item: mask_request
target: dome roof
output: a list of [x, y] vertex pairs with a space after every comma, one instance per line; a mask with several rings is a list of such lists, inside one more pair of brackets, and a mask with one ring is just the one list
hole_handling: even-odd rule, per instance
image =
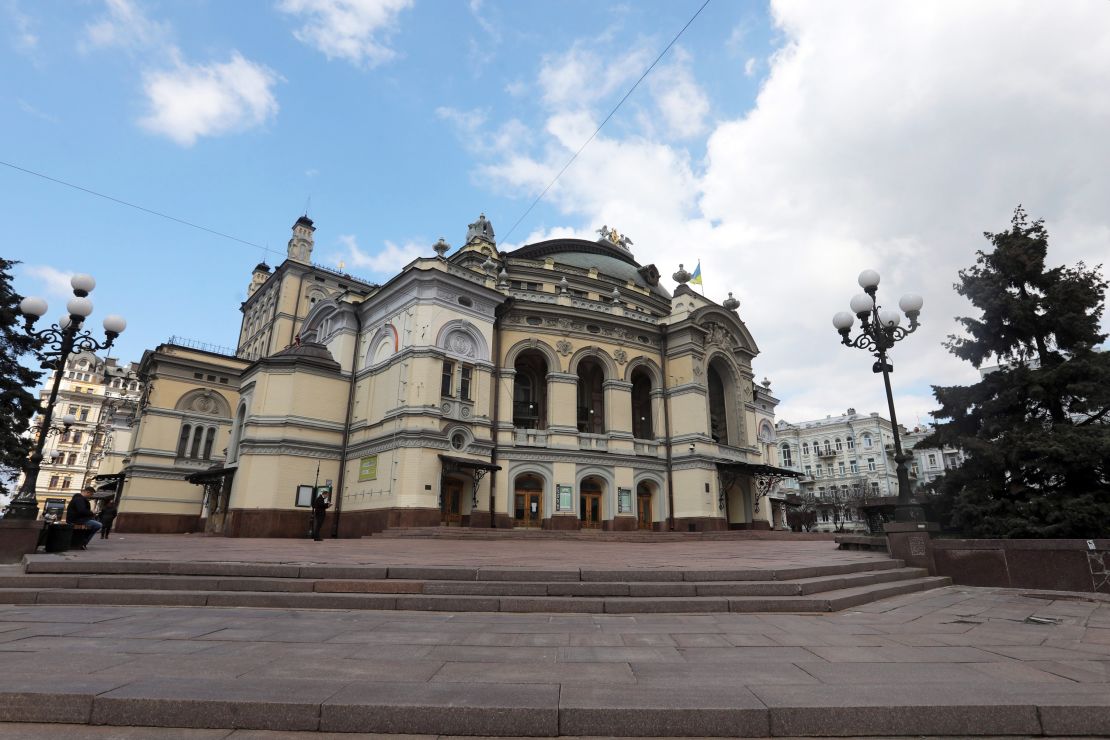
[[528, 245], [511, 252], [506, 256], [541, 260], [550, 257], [558, 263], [586, 269], [596, 267], [599, 273], [625, 282], [629, 281], [661, 297], [670, 298], [670, 293], [658, 283], [658, 272], [652, 265], [642, 266], [634, 259], [629, 251], [605, 241], [591, 241], [565, 238], [549, 240]]
[[274, 357], [291, 357], [308, 358], [324, 360], [330, 362], [334, 362], [334, 359], [325, 345], [315, 342], [304, 342], [299, 344], [294, 344], [279, 352], [275, 353]]
[[264, 262], [260, 262], [254, 269], [254, 272], [262, 272], [269, 273], [271, 270], [270, 266]]

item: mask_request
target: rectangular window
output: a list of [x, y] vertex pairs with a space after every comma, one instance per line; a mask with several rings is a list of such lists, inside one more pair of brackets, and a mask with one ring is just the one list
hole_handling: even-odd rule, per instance
[[470, 400], [472, 373], [472, 368], [463, 365], [460, 369], [460, 398], [463, 400]]
[[838, 465], [839, 475], [844, 476], [846, 472], [845, 463], [843, 462], [839, 462]]
[[871, 489], [872, 495], [877, 496], [880, 494], [879, 483], [876, 481], [871, 481]]
[[[76, 416], [78, 412], [78, 407], [75, 405], [70, 405], [67, 412], [70, 415]], [[80, 390], [78, 387], [77, 391], [80, 392]]]
[[854, 450], [854, 438], [852, 437], [848, 437], [847, 440], [847, 449], [850, 450]]
[[822, 477], [822, 469], [821, 465], [818, 464], [815, 469], [815, 477], [818, 478]]
[[82, 421], [87, 421], [90, 410], [90, 407], [83, 407], [80, 409], [79, 420]]
[[810, 465], [806, 465], [804, 469], [805, 469], [805, 474], [807, 477], [811, 477], [812, 473]]
[[72, 478], [67, 476], [63, 479], [62, 484], [62, 488], [67, 490], [70, 486]]
[[54, 489], [58, 487], [59, 480], [59, 476], [55, 475], [50, 477], [49, 488]]
[[928, 461], [929, 467], [934, 468], [936, 467], [936, 454], [928, 454]]
[[66, 465], [72, 466], [76, 464], [77, 460], [77, 452], [69, 452]]
[[876, 464], [874, 458], [867, 458], [868, 469], [871, 473], [876, 471]]
[[443, 363], [441, 383], [441, 396], [446, 397], [453, 397], [453, 377], [454, 363], [446, 361]]
[[851, 473], [858, 473], [858, 464], [856, 460], [850, 460], [850, 469]]
[[79, 444], [82, 442], [83, 432], [81, 431], [74, 431], [72, 438], [72, 444]]

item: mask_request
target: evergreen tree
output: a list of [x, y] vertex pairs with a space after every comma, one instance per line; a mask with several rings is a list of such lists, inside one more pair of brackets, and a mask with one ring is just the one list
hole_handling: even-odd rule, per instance
[[948, 338], [947, 349], [978, 368], [987, 360], [997, 360], [1000, 367], [972, 386], [933, 387], [941, 408], [933, 414], [941, 422], [922, 446], [956, 446], [968, 454], [965, 463], [936, 482], [942, 510], [947, 509], [951, 524], [972, 536], [1090, 538], [1110, 533], [1110, 352], [1098, 349], [1107, 336], [1099, 331], [1107, 285], [1098, 266], [1090, 270], [1081, 262], [1073, 267], [1045, 268], [1048, 237], [1042, 219], [1030, 223], [1019, 205], [1007, 232], [984, 234], [993, 243], [993, 252], [978, 251], [976, 265], [960, 272], [955, 289], [981, 311], [981, 318], [959, 318], [968, 336]]
[[14, 480], [27, 463], [32, 444], [31, 438], [24, 436], [38, 407], [38, 401], [31, 391], [42, 374], [19, 364], [20, 357], [34, 353], [36, 342], [23, 331], [19, 302], [23, 299], [12, 290], [10, 270], [17, 263], [0, 258], [0, 411], [0, 485]]

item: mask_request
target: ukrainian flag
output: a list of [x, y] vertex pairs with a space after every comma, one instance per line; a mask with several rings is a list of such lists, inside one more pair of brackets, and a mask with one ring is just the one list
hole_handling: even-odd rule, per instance
[[701, 270], [700, 265], [700, 259], [689, 281], [690, 284], [694, 284], [703, 285]]

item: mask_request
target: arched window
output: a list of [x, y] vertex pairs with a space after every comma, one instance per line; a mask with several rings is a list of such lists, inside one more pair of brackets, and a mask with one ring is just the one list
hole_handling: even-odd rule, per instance
[[871, 435], [865, 433], [862, 437], [863, 447], [866, 449], [870, 449], [873, 444]]
[[710, 416], [710, 434], [714, 441], [720, 444], [730, 445], [729, 436], [727, 406], [723, 380], [714, 365], [710, 364], [708, 371], [708, 381]]
[[216, 428], [208, 428], [205, 438], [203, 453], [203, 459], [211, 459], [211, 454], [216, 432]]
[[780, 449], [781, 457], [781, 464], [785, 467], [789, 467], [793, 464], [790, 445], [786, 444], [783, 444]]
[[836, 451], [838, 452], [842, 451], [843, 447], [841, 439], [839, 437], [835, 439], [834, 443]]
[[525, 429], [546, 429], [547, 413], [547, 381], [548, 367], [547, 360], [540, 351], [528, 350], [520, 354], [514, 364], [515, 373], [513, 403], [513, 421], [514, 427]]
[[633, 429], [634, 437], [640, 439], [654, 439], [651, 403], [651, 379], [647, 372], [638, 368], [632, 372], [632, 387], [631, 398]]
[[853, 436], [849, 435], [846, 439], [847, 449], [850, 450], [854, 450], [855, 448], [854, 440]]
[[192, 428], [190, 424], [185, 424], [182, 426], [177, 453], [177, 457], [185, 457], [187, 453], [191, 430]]
[[592, 358], [585, 358], [579, 363], [577, 372], [578, 380], [578, 432], [583, 433], [602, 434], [606, 430], [604, 387], [604, 371], [600, 364]]
[[832, 448], [830, 440], [826, 439], [824, 442], [824, 454], [832, 454]]
[[242, 436], [245, 423], [246, 410], [246, 406], [241, 406], [238, 412], [232, 429], [231, 438], [228, 449], [227, 460], [228, 463], [236, 461], [239, 455], [238, 451]]
[[195, 459], [199, 457], [200, 453], [203, 434], [203, 428], [199, 427], [194, 433], [189, 456], [190, 457]]
[[802, 456], [808, 456], [810, 452], [808, 443], [804, 441], [801, 445]]

